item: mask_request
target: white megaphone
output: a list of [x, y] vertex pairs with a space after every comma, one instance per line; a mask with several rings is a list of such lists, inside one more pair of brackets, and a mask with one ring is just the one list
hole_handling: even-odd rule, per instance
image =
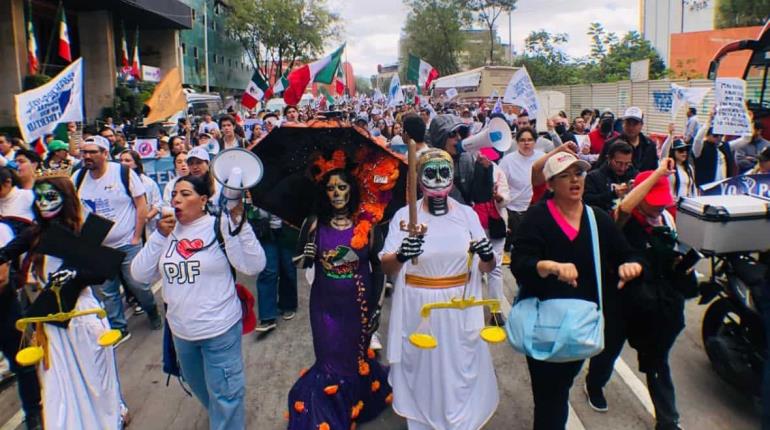
[[244, 191], [254, 186], [261, 180], [263, 173], [263, 166], [261, 160], [252, 152], [242, 148], [231, 148], [223, 151], [216, 155], [211, 162], [210, 170], [215, 179], [223, 186], [222, 195], [226, 201], [228, 210], [234, 208], [242, 198]]
[[474, 153], [480, 151], [481, 149], [491, 147], [500, 152], [505, 152], [511, 147], [512, 141], [510, 128], [507, 122], [501, 118], [493, 118], [485, 129], [474, 135], [462, 140], [461, 145], [463, 152], [469, 152]]

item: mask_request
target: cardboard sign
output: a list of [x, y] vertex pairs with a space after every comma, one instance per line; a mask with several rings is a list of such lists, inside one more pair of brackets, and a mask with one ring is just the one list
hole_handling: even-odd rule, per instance
[[737, 78], [718, 78], [715, 82], [715, 106], [716, 112], [712, 122], [714, 134], [731, 135], [744, 135], [752, 133], [752, 127], [749, 115], [745, 105], [745, 81]]

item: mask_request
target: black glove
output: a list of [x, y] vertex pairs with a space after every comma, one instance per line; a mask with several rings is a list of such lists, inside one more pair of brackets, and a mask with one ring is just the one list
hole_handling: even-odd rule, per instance
[[495, 258], [494, 253], [493, 247], [491, 243], [486, 237], [482, 239], [471, 243], [470, 252], [478, 254], [481, 260], [485, 262], [491, 261]]
[[73, 279], [77, 276], [77, 271], [68, 269], [61, 269], [51, 274], [50, 272], [48, 282], [45, 288], [48, 288], [55, 285], [62, 286]]
[[423, 252], [422, 245], [425, 239], [421, 236], [409, 236], [404, 238], [400, 246], [396, 252], [396, 259], [402, 264], [409, 260], [422, 254]]
[[305, 245], [303, 253], [304, 258], [308, 259], [309, 260], [314, 260], [316, 255], [317, 248], [316, 244], [312, 242], [309, 242]]

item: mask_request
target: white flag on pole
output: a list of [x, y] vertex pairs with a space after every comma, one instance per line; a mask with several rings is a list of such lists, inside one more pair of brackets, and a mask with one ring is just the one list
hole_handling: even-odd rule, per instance
[[503, 102], [516, 105], [526, 109], [530, 117], [536, 117], [539, 110], [539, 104], [535, 88], [525, 68], [521, 67], [512, 77], [508, 84], [503, 97]]
[[57, 125], [62, 122], [83, 121], [83, 96], [82, 57], [73, 62], [46, 84], [31, 90], [15, 95], [15, 109], [18, 126], [25, 141], [30, 142], [42, 137], [46, 134], [51, 134]]
[[445, 96], [447, 100], [451, 100], [456, 97], [457, 97], [458, 93], [457, 89], [453, 87], [448, 89], [447, 89], [445, 93]]
[[686, 103], [692, 106], [699, 106], [705, 97], [711, 89], [711, 87], [684, 87], [673, 83], [671, 84], [672, 98], [672, 108], [671, 110], [672, 118], [674, 118], [683, 105]]
[[401, 90], [400, 80], [397, 74], [392, 78], [389, 88], [388, 101], [389, 99], [388, 106], [395, 106], [399, 104], [404, 102], [404, 97], [402, 89]]

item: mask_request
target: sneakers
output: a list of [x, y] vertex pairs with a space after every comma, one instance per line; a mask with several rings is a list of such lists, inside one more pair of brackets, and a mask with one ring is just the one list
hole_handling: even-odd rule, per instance
[[133, 311], [134, 315], [141, 315], [145, 313], [145, 312], [140, 305], [136, 304], [138, 305], [134, 306], [134, 310]]
[[267, 320], [265, 321], [260, 321], [260, 322], [255, 329], [255, 332], [261, 333], [265, 333], [275, 329], [276, 328], [276, 324], [275, 320]]
[[118, 347], [123, 343], [130, 339], [132, 335], [131, 334], [127, 329], [122, 329], [121, 332], [122, 336], [120, 340], [114, 345], [114, 349]]
[[583, 387], [586, 395], [589, 406], [594, 410], [598, 412], [608, 412], [608, 404], [603, 392], [603, 389], [595, 390], [589, 390], [586, 382]]
[[284, 313], [283, 311], [282, 318], [285, 320], [291, 320], [296, 316], [296, 312], [292, 311], [285, 311]]
[[370, 348], [375, 351], [380, 350], [383, 348], [378, 332], [374, 332], [376, 333], [373, 333], [370, 341]]

